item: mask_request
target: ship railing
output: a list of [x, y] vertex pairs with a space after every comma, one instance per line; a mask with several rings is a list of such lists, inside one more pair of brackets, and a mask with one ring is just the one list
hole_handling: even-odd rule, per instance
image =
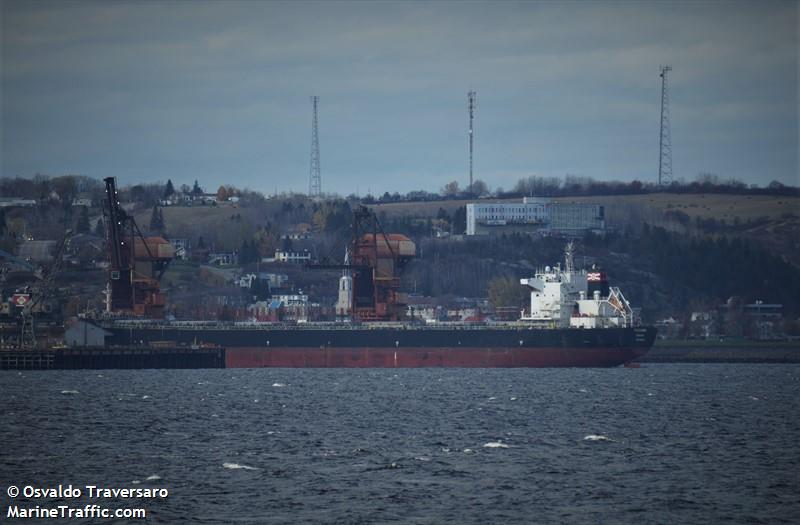
[[513, 321], [474, 323], [452, 322], [439, 322], [434, 324], [390, 323], [370, 323], [366, 324], [350, 323], [320, 322], [300, 324], [288, 323], [266, 323], [252, 322], [240, 323], [217, 321], [177, 321], [167, 322], [156, 320], [121, 320], [114, 323], [114, 328], [131, 329], [155, 329], [159, 330], [182, 329], [191, 329], [201, 331], [226, 330], [284, 330], [291, 331], [328, 330], [334, 328], [338, 330], [376, 330], [389, 328], [430, 331], [445, 330], [451, 331], [466, 330], [496, 330], [525, 328], [530, 329], [557, 328], [551, 321], [546, 327], [541, 324], [523, 320]]

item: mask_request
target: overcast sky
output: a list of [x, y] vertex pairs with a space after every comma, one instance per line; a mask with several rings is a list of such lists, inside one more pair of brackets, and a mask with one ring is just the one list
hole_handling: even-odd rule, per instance
[[319, 129], [323, 191], [343, 194], [423, 189], [436, 192], [449, 181], [468, 182], [467, 91], [477, 90], [475, 121], [475, 177], [508, 190], [520, 176], [572, 174], [600, 179], [656, 181], [658, 169], [660, 101], [659, 65], [672, 64], [669, 83], [674, 176], [692, 181], [701, 171], [763, 185], [773, 180], [798, 185], [798, 2], [342, 2], [190, 1], [38, 2], [1, 0], [0, 149], [2, 176], [82, 174], [98, 178], [115, 174], [121, 184], [172, 179], [175, 184], [199, 182], [210, 191], [223, 182], [263, 191], [308, 191], [312, 113], [309, 95], [319, 95]]

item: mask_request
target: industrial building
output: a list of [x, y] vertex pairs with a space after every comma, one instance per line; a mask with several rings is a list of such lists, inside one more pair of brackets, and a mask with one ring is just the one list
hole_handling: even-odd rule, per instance
[[467, 225], [466, 235], [488, 235], [506, 233], [536, 233], [557, 234], [570, 236], [581, 235], [586, 231], [601, 232], [605, 231], [605, 219], [604, 206], [590, 203], [569, 203], [551, 202], [548, 198], [534, 197], [525, 197], [522, 203], [470, 203], [466, 205]]

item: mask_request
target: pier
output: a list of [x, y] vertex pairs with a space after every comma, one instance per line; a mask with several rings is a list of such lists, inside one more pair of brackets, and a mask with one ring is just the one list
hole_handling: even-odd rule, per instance
[[159, 348], [129, 346], [131, 347], [59, 348], [43, 350], [16, 350], [6, 349], [0, 350], [0, 370], [50, 370], [79, 369], [178, 369], [225, 368], [225, 348], [201, 348], [171, 347]]

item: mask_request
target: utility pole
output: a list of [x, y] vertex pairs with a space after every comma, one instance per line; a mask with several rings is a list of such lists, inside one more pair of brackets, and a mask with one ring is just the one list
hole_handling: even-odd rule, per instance
[[471, 195], [473, 191], [473, 142], [474, 137], [473, 132], [473, 125], [476, 96], [476, 92], [472, 90], [468, 92], [469, 131], [469, 180], [468, 193]]
[[312, 133], [310, 165], [309, 197], [319, 197], [321, 194], [320, 150], [319, 149], [318, 126], [318, 96], [310, 96], [313, 107]]
[[672, 70], [671, 66], [661, 66], [661, 72], [660, 76], [662, 80], [661, 101], [661, 115], [659, 157], [659, 162], [658, 185], [669, 185], [672, 181], [672, 160], [671, 137], [668, 100], [668, 72]]

